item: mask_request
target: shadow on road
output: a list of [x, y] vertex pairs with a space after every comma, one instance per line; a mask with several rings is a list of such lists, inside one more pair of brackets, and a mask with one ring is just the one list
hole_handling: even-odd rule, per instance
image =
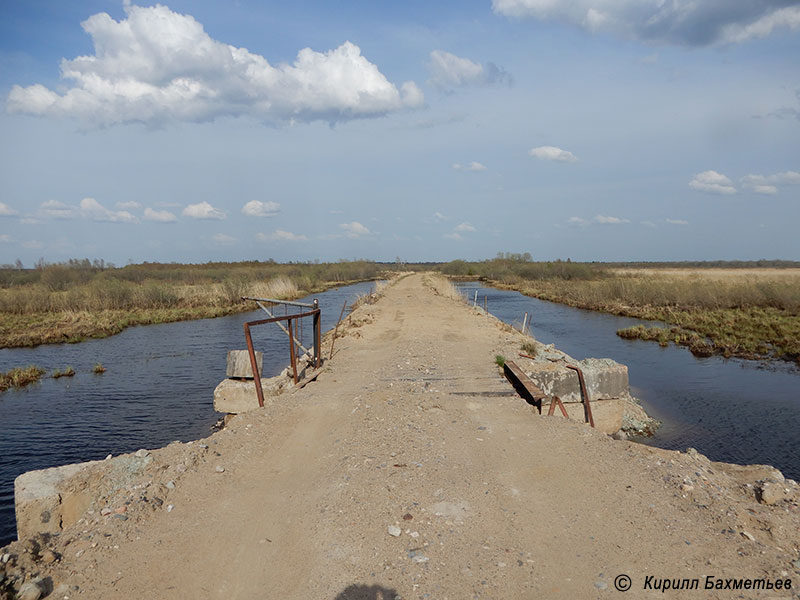
[[337, 595], [335, 600], [395, 600], [399, 595], [396, 590], [383, 587], [379, 585], [358, 585], [354, 584], [349, 586]]

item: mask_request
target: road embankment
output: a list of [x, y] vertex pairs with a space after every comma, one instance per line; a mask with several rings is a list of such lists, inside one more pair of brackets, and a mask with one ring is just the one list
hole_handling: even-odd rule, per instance
[[[512, 392], [500, 374], [494, 357], [509, 354], [527, 341], [521, 334], [459, 302], [445, 282], [430, 275], [411, 275], [389, 286], [378, 301], [360, 306], [341, 328], [334, 355], [318, 379], [301, 390], [273, 397], [266, 407], [236, 416], [224, 430], [207, 439], [129, 455], [120, 462], [120, 484], [93, 496], [94, 484], [82, 487], [87, 503], [71, 526], [15, 543], [0, 552], [7, 590], [23, 581], [58, 598], [332, 598], [584, 598], [615, 594], [629, 582], [633, 597], [661, 596], [665, 586], [685, 588], [668, 592], [671, 598], [730, 598], [732, 593], [714, 585], [771, 586], [773, 595], [792, 595], [800, 584], [800, 520], [797, 485], [770, 467], [723, 465], [694, 452], [665, 451], [615, 439], [578, 421], [542, 416]], [[763, 597], [766, 593], [743, 592], [744, 597]]]

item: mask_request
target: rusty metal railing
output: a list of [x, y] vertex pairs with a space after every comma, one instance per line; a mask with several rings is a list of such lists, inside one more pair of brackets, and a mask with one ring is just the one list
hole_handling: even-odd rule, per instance
[[[263, 389], [261, 383], [261, 376], [258, 369], [250, 328], [255, 326], [272, 323], [276, 324], [288, 335], [293, 382], [298, 383], [296, 344], [305, 352], [310, 352], [300, 342], [295, 335], [296, 326], [293, 322], [308, 317], [313, 317], [313, 358], [315, 368], [319, 368], [321, 364], [321, 312], [317, 299], [311, 304], [264, 299], [244, 298], [250, 300], [255, 300], [264, 311], [271, 315], [273, 314], [262, 304], [263, 302], [280, 303], [303, 307], [310, 307], [314, 310], [280, 316], [271, 316], [270, 318], [246, 322], [243, 325], [259, 406], [264, 407]], [[286, 321], [286, 328], [280, 323]]]

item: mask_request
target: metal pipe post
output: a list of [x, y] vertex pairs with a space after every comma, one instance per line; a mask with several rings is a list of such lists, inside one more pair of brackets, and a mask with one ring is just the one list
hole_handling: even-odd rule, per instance
[[249, 323], [244, 323], [244, 329], [249, 356], [254, 380], [259, 407], [264, 407], [264, 399], [260, 375], [258, 368], [253, 344], [250, 331]]
[[306, 303], [294, 301], [290, 301], [274, 299], [264, 298], [246, 297], [242, 297], [242, 299], [247, 300], [251, 300], [259, 302], [266, 302], [272, 304], [279, 304], [295, 306], [306, 308], [314, 308], [313, 304]]
[[313, 317], [314, 343], [314, 350], [315, 368], [319, 368], [321, 365], [321, 312], [319, 308], [319, 304], [317, 299], [314, 299], [314, 304], [317, 310]]
[[287, 322], [289, 334], [291, 365], [293, 373], [293, 381], [295, 385], [298, 381], [297, 366], [297, 360], [295, 352], [294, 339], [292, 326], [292, 318], [289, 318]]

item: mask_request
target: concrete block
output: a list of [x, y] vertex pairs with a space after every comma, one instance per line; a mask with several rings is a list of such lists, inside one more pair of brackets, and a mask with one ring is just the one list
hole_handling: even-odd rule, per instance
[[574, 371], [567, 369], [562, 363], [538, 362], [526, 364], [524, 370], [535, 384], [548, 396], [558, 395], [564, 403], [581, 402], [579, 383], [577, 375]]
[[[227, 360], [226, 377], [231, 378], [246, 378], [253, 379], [254, 377], [250, 360], [249, 352], [246, 350], [232, 350], [227, 353]], [[259, 351], [255, 351], [255, 355], [257, 367], [260, 374], [262, 371], [263, 357], [263, 353]]]
[[[70, 479], [87, 467], [99, 461], [92, 463], [82, 463], [23, 473], [15, 479], [15, 509], [18, 535], [20, 539], [36, 533], [59, 533], [63, 528], [61, 491], [66, 481]], [[71, 510], [68, 518], [73, 518], [75, 512]]]
[[[588, 359], [577, 364], [583, 371], [588, 392], [591, 400], [606, 400], [625, 397], [629, 396], [628, 371], [626, 366], [609, 359]], [[578, 376], [575, 371], [567, 368], [564, 363], [544, 362], [537, 361], [525, 365], [525, 371], [529, 376], [542, 390], [546, 395], [558, 395], [564, 403], [582, 403]]]
[[15, 479], [15, 508], [18, 538], [23, 539], [39, 533], [58, 533], [78, 521], [95, 499], [124, 486], [126, 482], [146, 468], [153, 461], [151, 456], [122, 455], [109, 460], [78, 463], [23, 473]]
[[579, 362], [579, 366], [582, 370], [590, 396], [593, 400], [620, 398], [629, 395], [628, 366], [616, 362], [610, 359], [598, 359], [590, 358]]
[[755, 464], [751, 465], [742, 465], [718, 462], [711, 462], [713, 468], [724, 472], [729, 476], [741, 484], [756, 484], [758, 481], [771, 479], [783, 483], [785, 479], [781, 471], [772, 466]]
[[[248, 380], [225, 379], [214, 389], [214, 410], [218, 412], [236, 414], [254, 410], [259, 408], [255, 384], [252, 379]], [[291, 384], [291, 380], [285, 377], [280, 376], [261, 379], [265, 403], [282, 393], [286, 387]]]
[[[600, 431], [610, 435], [619, 431], [622, 426], [623, 413], [625, 401], [616, 399], [612, 400], [605, 400], [591, 401], [592, 414], [595, 424], [595, 428]], [[570, 419], [583, 423], [588, 423], [585, 414], [585, 409], [583, 404], [571, 403], [565, 403], [565, 408]], [[549, 406], [549, 402], [544, 400], [542, 410], [546, 416]], [[553, 415], [559, 418], [564, 418], [557, 406]]]

